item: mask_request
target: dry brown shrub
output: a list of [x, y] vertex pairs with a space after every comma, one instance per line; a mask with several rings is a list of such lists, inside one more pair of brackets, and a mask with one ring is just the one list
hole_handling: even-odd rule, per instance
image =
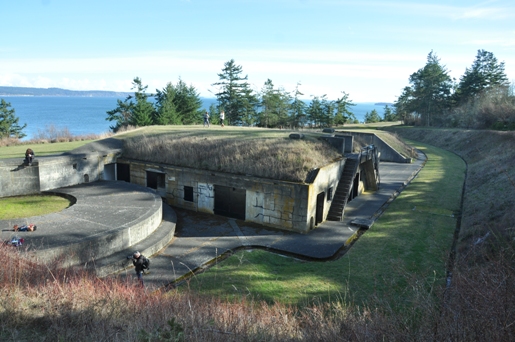
[[0, 147], [5, 147], [9, 146], [18, 145], [20, 144], [20, 140], [17, 138], [10, 137], [6, 138], [1, 138], [0, 141]]

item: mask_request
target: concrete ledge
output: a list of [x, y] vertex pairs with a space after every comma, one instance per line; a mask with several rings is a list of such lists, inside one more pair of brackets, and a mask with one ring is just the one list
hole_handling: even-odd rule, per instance
[[[162, 199], [151, 189], [124, 182], [110, 181], [101, 181], [64, 188], [56, 189], [51, 193], [59, 193], [76, 198], [76, 204], [60, 212], [42, 216], [37, 216], [24, 219], [0, 221], [0, 226], [2, 230], [2, 239], [6, 240], [15, 235], [25, 238], [25, 249], [29, 257], [37, 262], [50, 262], [58, 259], [64, 267], [82, 265], [89, 265], [90, 263], [136, 245], [152, 235], [161, 224], [163, 215], [162, 206]], [[37, 231], [17, 233], [9, 231], [14, 224], [25, 224], [34, 222], [38, 227]]]

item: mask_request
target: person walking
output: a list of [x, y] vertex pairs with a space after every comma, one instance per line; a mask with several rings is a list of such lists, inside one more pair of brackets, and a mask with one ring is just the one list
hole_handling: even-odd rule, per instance
[[143, 275], [144, 271], [148, 271], [150, 262], [149, 259], [144, 256], [138, 251], [137, 251], [133, 253], [132, 260], [133, 264], [135, 267], [135, 271], [138, 279], [142, 287], [144, 287]]
[[224, 123], [225, 115], [224, 111], [222, 110], [220, 114], [220, 119], [221, 127], [224, 127]]
[[208, 111], [205, 111], [204, 118], [204, 128], [207, 124], [208, 128], [210, 127], [209, 119], [209, 115]]

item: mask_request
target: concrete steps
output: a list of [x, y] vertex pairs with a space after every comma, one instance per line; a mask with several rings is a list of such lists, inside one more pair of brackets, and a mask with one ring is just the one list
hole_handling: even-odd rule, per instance
[[175, 232], [177, 219], [176, 214], [168, 204], [163, 203], [163, 218], [160, 225], [152, 234], [136, 244], [115, 252], [108, 256], [90, 262], [84, 267], [94, 270], [98, 277], [102, 277], [122, 271], [133, 266], [132, 261], [126, 257], [132, 255], [134, 251], [138, 251], [147, 257], [150, 258], [168, 245], [173, 240]]
[[336, 190], [334, 194], [329, 212], [327, 216], [327, 220], [332, 221], [342, 221], [345, 207], [348, 201], [349, 196], [351, 192], [354, 178], [358, 164], [358, 160], [349, 158], [346, 162]]

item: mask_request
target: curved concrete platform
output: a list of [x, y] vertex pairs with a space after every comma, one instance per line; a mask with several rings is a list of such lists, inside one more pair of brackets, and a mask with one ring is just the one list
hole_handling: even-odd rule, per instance
[[[91, 183], [56, 189], [50, 192], [72, 198], [76, 203], [63, 211], [42, 216], [0, 221], [1, 235], [2, 240], [10, 240], [14, 235], [25, 239], [23, 248], [34, 261], [47, 262], [59, 259], [64, 267], [78, 265], [96, 269], [99, 276], [120, 270], [128, 265], [127, 255], [137, 248], [148, 255], [152, 255], [171, 241], [175, 228], [174, 213], [167, 205], [165, 211], [167, 220], [163, 225], [163, 200], [151, 189], [124, 182], [110, 181], [99, 181]], [[15, 223], [19, 225], [33, 223], [39, 228], [33, 232], [15, 232], [11, 229]]]

